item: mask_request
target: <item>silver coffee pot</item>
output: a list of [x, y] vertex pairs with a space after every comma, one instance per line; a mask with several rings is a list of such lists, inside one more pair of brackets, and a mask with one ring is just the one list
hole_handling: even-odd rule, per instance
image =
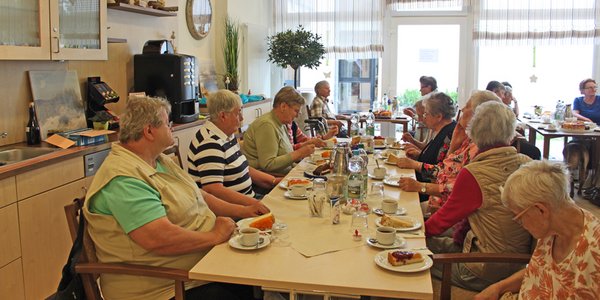
[[336, 145], [333, 150], [331, 155], [332, 173], [334, 175], [348, 175], [349, 173], [348, 168], [347, 168], [349, 160], [351, 156], [351, 149], [348, 143], [342, 142]]

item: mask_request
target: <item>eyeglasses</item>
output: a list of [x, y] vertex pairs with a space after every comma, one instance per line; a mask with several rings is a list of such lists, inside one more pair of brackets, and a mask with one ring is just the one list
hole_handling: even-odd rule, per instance
[[592, 86], [588, 87], [583, 88], [585, 89], [592, 90], [597, 90], [597, 86]]
[[522, 225], [522, 221], [521, 218], [528, 210], [534, 206], [534, 204], [532, 204], [516, 215], [511, 219], [516, 222], [520, 225]]

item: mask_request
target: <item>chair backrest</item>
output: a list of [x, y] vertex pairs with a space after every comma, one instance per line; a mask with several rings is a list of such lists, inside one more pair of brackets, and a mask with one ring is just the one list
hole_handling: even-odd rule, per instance
[[[84, 204], [85, 198], [77, 198], [70, 204], [65, 206], [64, 208], [70, 233], [73, 241], [77, 238], [77, 236], [80, 218], [82, 218], [79, 213]], [[97, 282], [98, 274], [80, 274], [87, 300], [103, 300]], [[84, 224], [83, 233], [83, 250], [79, 258], [78, 262], [82, 263], [93, 262], [97, 262], [95, 247], [87, 230], [87, 224]]]
[[180, 154], [179, 147], [179, 141], [177, 137], [175, 137], [175, 141], [176, 141], [174, 144], [163, 151], [163, 154], [167, 155], [183, 169], [183, 162]]
[[312, 117], [311, 112], [310, 106], [308, 105], [306, 105], [306, 108], [307, 114], [309, 118]]

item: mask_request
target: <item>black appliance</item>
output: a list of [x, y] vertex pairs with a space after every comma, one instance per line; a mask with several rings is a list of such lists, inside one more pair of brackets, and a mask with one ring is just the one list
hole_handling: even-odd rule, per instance
[[144, 46], [142, 54], [134, 55], [134, 88], [136, 92], [144, 92], [148, 95], [166, 98], [170, 103], [172, 107], [171, 120], [177, 123], [186, 123], [198, 120], [199, 112], [196, 105], [200, 95], [196, 75], [196, 64], [194, 56], [179, 54], [174, 54], [170, 42], [165, 40], [158, 40], [156, 41], [148, 41]]
[[99, 118], [103, 121], [109, 121], [109, 129], [114, 129], [119, 127], [118, 122], [118, 117], [116, 116], [105, 107], [105, 104], [118, 102], [120, 98], [118, 94], [104, 82], [102, 81], [100, 77], [88, 77], [87, 82], [87, 96], [86, 111], [87, 127], [92, 128], [93, 119]]

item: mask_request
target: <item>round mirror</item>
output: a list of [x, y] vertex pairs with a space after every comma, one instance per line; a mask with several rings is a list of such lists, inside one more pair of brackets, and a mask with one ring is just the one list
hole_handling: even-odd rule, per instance
[[187, 0], [186, 7], [186, 20], [188, 28], [190, 33], [195, 39], [199, 40], [207, 36], [211, 26], [212, 9], [211, 5], [210, 0]]

